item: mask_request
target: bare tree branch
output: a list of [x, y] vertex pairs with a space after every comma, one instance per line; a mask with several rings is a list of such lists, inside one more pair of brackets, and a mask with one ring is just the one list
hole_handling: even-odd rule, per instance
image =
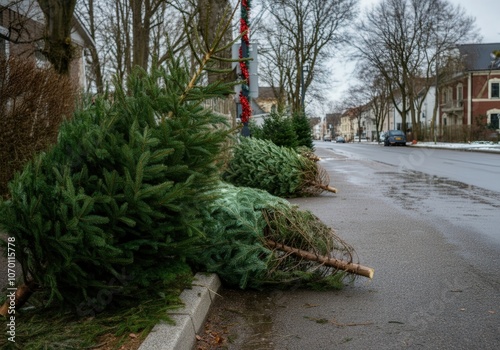
[[354, 17], [357, 0], [307, 0], [303, 1], [291, 0], [274, 1], [263, 0], [264, 8], [268, 15], [265, 19], [264, 29], [260, 34], [268, 45], [264, 54], [264, 58], [270, 74], [267, 80], [271, 82], [271, 86], [278, 85], [288, 91], [288, 102], [292, 107], [293, 112], [303, 111], [302, 98], [302, 85], [305, 91], [328, 81], [326, 62], [335, 55], [335, 49], [347, 40], [346, 29]]
[[475, 37], [474, 24], [474, 19], [466, 15], [463, 9], [459, 6], [453, 6], [446, 0], [384, 0], [377, 5], [372, 7], [358, 26], [358, 39], [356, 45], [364, 60], [382, 76], [392, 88], [390, 95], [394, 106], [402, 117], [402, 125], [403, 131], [407, 132], [407, 121], [410, 116], [415, 138], [419, 136], [420, 115], [418, 112], [422, 105], [423, 99], [434, 82], [433, 78], [436, 74], [437, 60], [460, 42], [468, 40]]

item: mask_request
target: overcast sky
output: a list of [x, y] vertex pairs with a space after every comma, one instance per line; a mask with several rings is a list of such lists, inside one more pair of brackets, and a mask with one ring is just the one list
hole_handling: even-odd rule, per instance
[[[478, 27], [483, 43], [500, 43], [500, 0], [447, 0], [453, 4], [459, 5], [470, 15], [476, 18], [476, 26]], [[342, 98], [344, 91], [348, 89], [349, 83], [353, 81], [353, 76], [348, 73], [354, 71], [354, 66], [344, 61], [337, 59], [334, 64], [333, 70], [334, 88], [329, 94], [331, 99], [338, 100]], [[360, 0], [360, 5], [362, 9], [368, 8], [382, 0]]]
[[476, 24], [483, 38], [482, 42], [487, 43], [500, 43], [500, 0], [449, 0], [451, 3], [462, 6], [468, 14], [476, 18]]
[[[500, 42], [500, 0], [447, 0], [454, 5], [459, 5], [465, 9], [466, 13], [476, 18], [476, 25], [480, 30], [484, 43]], [[360, 0], [361, 8], [369, 7], [373, 4], [378, 4], [381, 0]]]

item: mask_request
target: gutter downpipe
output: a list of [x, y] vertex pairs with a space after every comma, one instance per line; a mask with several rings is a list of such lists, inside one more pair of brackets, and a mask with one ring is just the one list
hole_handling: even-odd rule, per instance
[[472, 102], [472, 72], [470, 72], [468, 78], [468, 106], [467, 121], [469, 126], [472, 126]]

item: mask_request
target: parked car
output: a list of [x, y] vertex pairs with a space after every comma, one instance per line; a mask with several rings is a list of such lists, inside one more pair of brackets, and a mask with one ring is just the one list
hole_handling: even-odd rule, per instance
[[332, 140], [332, 139], [331, 135], [324, 135], [323, 137], [323, 141], [331, 142]]
[[406, 146], [406, 142], [407, 142], [405, 134], [400, 130], [389, 130], [385, 135], [384, 142], [384, 146], [399, 145]]
[[340, 136], [336, 138], [336, 143], [345, 143], [345, 139], [342, 137]]

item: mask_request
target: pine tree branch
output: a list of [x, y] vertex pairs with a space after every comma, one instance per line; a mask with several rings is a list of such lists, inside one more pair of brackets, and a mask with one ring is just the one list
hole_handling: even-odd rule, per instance
[[[191, 78], [191, 79], [179, 99], [181, 105], [186, 99], [191, 90], [196, 87], [196, 84], [199, 80], [203, 72], [205, 71], [209, 61], [220, 58], [216, 57], [217, 53], [225, 49], [228, 45], [221, 47], [220, 46], [225, 34], [230, 28], [233, 19], [237, 10], [238, 6], [235, 6], [228, 17], [228, 18], [223, 24], [219, 23], [216, 29], [216, 34], [214, 40], [211, 44], [210, 49], [204, 53], [203, 58], [200, 60], [197, 55], [194, 55], [199, 64], [198, 68]], [[194, 54], [195, 48], [188, 35], [188, 43]], [[198, 47], [202, 47], [199, 43], [200, 41], [196, 31], [195, 36], [198, 42]], [[173, 111], [168, 112], [168, 118], [172, 118]], [[231, 46], [234, 41], [238, 39], [231, 41]]]

